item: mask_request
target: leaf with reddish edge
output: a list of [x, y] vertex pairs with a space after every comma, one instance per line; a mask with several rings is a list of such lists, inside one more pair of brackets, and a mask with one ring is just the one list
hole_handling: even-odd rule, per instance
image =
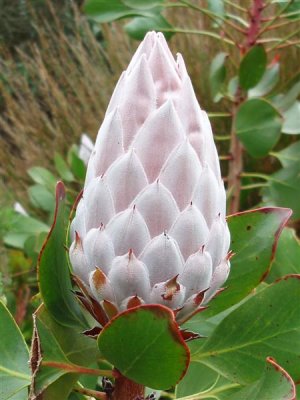
[[56, 188], [56, 205], [53, 224], [40, 253], [38, 261], [38, 274], [39, 286], [42, 298], [47, 309], [53, 318], [62, 325], [70, 327], [76, 327], [87, 328], [87, 324], [77, 301], [72, 291], [72, 287], [66, 252], [64, 247], [65, 243], [66, 232], [64, 220], [65, 218], [65, 189], [62, 182], [58, 182]]
[[200, 318], [207, 318], [233, 306], [247, 296], [268, 274], [272, 262], [274, 258], [278, 240], [282, 230], [293, 212], [289, 209], [283, 208], [270, 207], [268, 208], [262, 208], [244, 212], [237, 213], [228, 217], [228, 223], [231, 234], [231, 249], [235, 254], [231, 259], [231, 267], [229, 277], [225, 284], [227, 289], [223, 291], [214, 299], [209, 303], [209, 308], [199, 315]]
[[123, 375], [137, 383], [156, 389], [167, 389], [173, 386], [180, 381], [186, 372], [190, 359], [190, 355], [189, 350], [183, 339], [173, 313], [169, 308], [161, 305], [141, 305], [141, 306], [129, 309], [119, 314], [108, 323], [98, 337], [98, 344], [101, 354], [120, 371]]
[[294, 382], [288, 373], [279, 365], [276, 362], [273, 358], [269, 357], [266, 360], [266, 364], [264, 372], [261, 378], [256, 382], [231, 395], [230, 400], [270, 400], [268, 399], [277, 400], [296, 400], [296, 390]]

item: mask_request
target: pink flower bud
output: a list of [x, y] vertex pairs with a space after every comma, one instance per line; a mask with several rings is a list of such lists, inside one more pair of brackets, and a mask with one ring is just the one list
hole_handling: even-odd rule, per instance
[[79, 203], [71, 229], [74, 241], [70, 249], [70, 257], [75, 273], [81, 278], [95, 300], [120, 311], [136, 304], [153, 303], [164, 304], [177, 311], [181, 321], [201, 307], [215, 295], [227, 278], [229, 271], [228, 253], [230, 236], [225, 218], [226, 196], [220, 173], [219, 161], [208, 117], [199, 106], [181, 55], [174, 59], [162, 34], [151, 32], [146, 35], [119, 81], [113, 94], [89, 161], [83, 196]]

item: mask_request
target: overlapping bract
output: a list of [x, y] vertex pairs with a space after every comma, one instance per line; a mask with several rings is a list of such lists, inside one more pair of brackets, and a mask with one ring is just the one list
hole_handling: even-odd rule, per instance
[[83, 196], [78, 205], [76, 215], [72, 225], [73, 242], [70, 249], [70, 258], [74, 271], [87, 286], [94, 298], [101, 304], [109, 304], [118, 311], [141, 303], [160, 303], [178, 311], [178, 318], [182, 320], [212, 298], [228, 276], [229, 270], [228, 252], [230, 237], [225, 218], [225, 192], [220, 173], [219, 161], [207, 115], [200, 109], [182, 58], [179, 53], [175, 61], [162, 34], [152, 32], [147, 34], [119, 81], [113, 94], [103, 123], [99, 131], [94, 150], [89, 161]]

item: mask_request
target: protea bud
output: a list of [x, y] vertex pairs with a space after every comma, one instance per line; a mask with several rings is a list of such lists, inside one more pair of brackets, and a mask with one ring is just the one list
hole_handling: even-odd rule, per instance
[[120, 311], [133, 306], [145, 303], [163, 304], [176, 311], [178, 318], [182, 320], [209, 301], [228, 277], [229, 267], [228, 252], [230, 237], [225, 218], [225, 191], [221, 177], [218, 157], [207, 114], [200, 109], [181, 55], [175, 61], [162, 34], [153, 32], [148, 33], [136, 52], [126, 71], [122, 75], [111, 98], [105, 118], [99, 131], [94, 150], [89, 161], [84, 190], [71, 229], [74, 240], [70, 249], [70, 258], [75, 273], [85, 284], [91, 295], [106, 309]]

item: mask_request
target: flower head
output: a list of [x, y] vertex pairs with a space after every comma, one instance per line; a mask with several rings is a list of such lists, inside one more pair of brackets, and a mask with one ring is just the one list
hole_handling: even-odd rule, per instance
[[70, 259], [75, 273], [85, 284], [89, 292], [101, 305], [108, 304], [120, 311], [138, 304], [149, 303], [163, 304], [178, 312], [181, 319], [192, 313], [212, 298], [228, 276], [229, 268], [228, 253], [230, 237], [225, 218], [226, 196], [221, 176], [218, 157], [209, 121], [206, 113], [200, 109], [189, 77], [180, 54], [174, 59], [162, 34], [152, 32], [147, 34], [134, 55], [127, 69], [122, 75], [112, 96], [89, 161], [83, 195], [78, 205], [76, 215], [72, 223], [73, 242], [70, 249]]

